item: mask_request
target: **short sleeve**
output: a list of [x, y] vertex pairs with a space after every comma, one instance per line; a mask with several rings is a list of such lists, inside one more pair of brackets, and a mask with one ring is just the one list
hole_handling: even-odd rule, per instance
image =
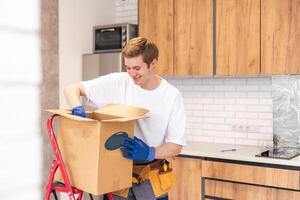
[[124, 95], [124, 87], [126, 80], [125, 74], [123, 73], [110, 73], [112, 74], [104, 75], [92, 80], [86, 81], [81, 82], [82, 85], [84, 89], [86, 96], [86, 101], [90, 102], [98, 107], [101, 107], [106, 104], [111, 103], [121, 103], [122, 99]]
[[183, 99], [181, 93], [178, 93], [174, 101], [168, 124], [167, 129], [165, 140], [165, 142], [169, 142], [174, 143], [181, 145], [186, 145], [187, 143], [186, 141], [185, 130], [186, 119], [185, 115]]

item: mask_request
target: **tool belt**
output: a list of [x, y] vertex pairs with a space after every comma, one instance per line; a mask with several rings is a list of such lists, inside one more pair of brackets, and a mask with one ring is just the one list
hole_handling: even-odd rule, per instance
[[127, 198], [129, 190], [130, 189], [137, 200], [141, 199], [145, 199], [145, 195], [149, 195], [147, 197], [149, 200], [152, 192], [153, 200], [160, 196], [167, 193], [172, 187], [176, 185], [176, 177], [173, 171], [170, 163], [166, 160], [156, 160], [153, 162], [148, 164], [142, 165], [133, 165], [132, 187], [114, 192], [113, 194], [123, 197]]

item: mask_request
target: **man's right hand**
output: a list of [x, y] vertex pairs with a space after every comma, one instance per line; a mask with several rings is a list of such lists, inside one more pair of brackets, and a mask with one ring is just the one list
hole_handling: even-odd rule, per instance
[[80, 105], [82, 106], [77, 106], [72, 109], [72, 114], [77, 116], [84, 117], [84, 118], [88, 116], [87, 115], [85, 111], [84, 106]]

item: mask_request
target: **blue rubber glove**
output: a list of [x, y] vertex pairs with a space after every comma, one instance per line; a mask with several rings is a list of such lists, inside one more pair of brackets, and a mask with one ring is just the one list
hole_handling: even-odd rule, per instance
[[128, 137], [122, 145], [121, 151], [122, 151], [124, 157], [130, 159], [137, 161], [146, 161], [150, 162], [154, 160], [155, 158], [155, 149], [154, 147], [150, 147], [140, 139], [136, 137], [134, 137], [134, 139]]
[[72, 115], [80, 116], [81, 117], [85, 117], [83, 118], [87, 117], [87, 115], [85, 111], [84, 106], [77, 106], [73, 108], [72, 111]]

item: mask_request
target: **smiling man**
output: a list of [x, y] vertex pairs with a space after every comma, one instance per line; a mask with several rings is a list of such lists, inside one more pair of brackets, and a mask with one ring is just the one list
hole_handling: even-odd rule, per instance
[[[129, 41], [124, 48], [122, 52], [127, 72], [113, 73], [91, 80], [67, 86], [64, 91], [68, 103], [72, 108], [72, 113], [79, 116], [86, 117], [85, 110], [80, 101], [80, 96], [84, 96], [98, 108], [110, 103], [130, 105], [143, 108], [150, 110], [149, 115], [151, 117], [137, 120], [135, 127], [135, 137], [126, 139], [121, 150], [125, 158], [131, 159], [135, 162], [151, 163], [155, 160], [168, 158], [179, 154], [186, 141], [184, 132], [185, 128], [185, 118], [183, 98], [179, 90], [169, 84], [166, 80], [155, 74], [155, 68], [157, 67], [159, 51], [156, 45], [148, 39], [142, 37], [138, 37]], [[157, 199], [165, 200], [168, 199], [167, 194]]]

